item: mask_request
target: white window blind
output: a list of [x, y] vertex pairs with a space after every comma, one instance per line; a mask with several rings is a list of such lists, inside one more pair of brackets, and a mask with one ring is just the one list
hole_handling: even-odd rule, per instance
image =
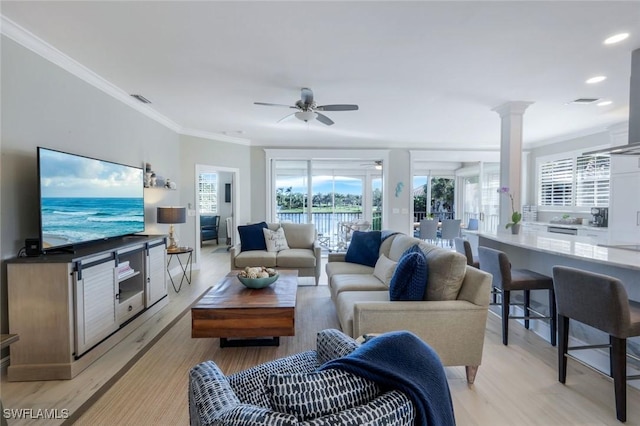
[[603, 156], [578, 156], [576, 163], [576, 206], [594, 206], [601, 207], [609, 205], [610, 158]]
[[557, 206], [598, 207], [609, 206], [610, 158], [603, 156], [587, 156], [578, 154], [572, 157], [542, 162], [538, 166], [538, 205], [543, 206]]
[[539, 199], [538, 204], [542, 206], [572, 206], [573, 200], [574, 161], [572, 157], [563, 159], [545, 162], [540, 164], [538, 172], [539, 180]]
[[199, 177], [198, 187], [199, 189], [199, 206], [201, 214], [217, 213], [217, 206], [218, 202], [217, 197], [217, 173], [202, 173]]

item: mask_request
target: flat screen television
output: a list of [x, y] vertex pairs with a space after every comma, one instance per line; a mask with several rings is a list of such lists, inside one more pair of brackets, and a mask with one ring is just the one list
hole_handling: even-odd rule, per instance
[[70, 249], [77, 245], [128, 235], [144, 231], [145, 227], [144, 214], [144, 185], [142, 168], [101, 160], [45, 148], [38, 147], [38, 167], [40, 214], [40, 250], [44, 253], [65, 248]]

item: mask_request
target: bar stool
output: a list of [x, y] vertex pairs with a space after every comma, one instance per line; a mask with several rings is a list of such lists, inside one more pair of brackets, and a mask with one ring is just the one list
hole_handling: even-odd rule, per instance
[[[502, 330], [503, 344], [508, 346], [508, 319], [524, 319], [525, 328], [529, 329], [529, 320], [550, 319], [550, 341], [552, 346], [556, 346], [556, 313], [554, 289], [552, 278], [527, 269], [512, 269], [506, 253], [501, 251], [482, 246], [478, 248], [480, 266], [481, 270], [491, 273], [493, 277], [492, 292], [494, 298], [492, 304], [501, 304], [502, 320]], [[549, 309], [550, 315], [546, 316], [530, 307], [530, 290], [548, 290]], [[513, 316], [509, 314], [511, 305], [521, 305], [510, 303], [510, 291], [524, 291], [523, 316]], [[500, 303], [495, 302], [497, 294], [501, 295]]]
[[463, 254], [467, 259], [467, 265], [472, 266], [479, 269], [479, 262], [473, 254], [469, 241], [459, 237], [455, 237], [454, 242], [455, 248], [457, 252]]
[[[626, 381], [632, 379], [640, 379], [640, 375], [626, 376], [626, 338], [640, 336], [640, 304], [629, 301], [626, 291], [620, 280], [612, 277], [563, 266], [554, 266], [553, 271], [557, 300], [559, 342], [558, 353], [559, 380], [563, 385], [566, 381], [567, 367], [567, 358], [571, 358], [593, 369], [592, 367], [568, 353], [569, 350], [590, 349], [608, 347], [610, 352], [610, 375], [614, 381], [614, 388], [617, 419], [622, 422], [626, 422]], [[570, 318], [609, 334], [609, 344], [568, 347]]]

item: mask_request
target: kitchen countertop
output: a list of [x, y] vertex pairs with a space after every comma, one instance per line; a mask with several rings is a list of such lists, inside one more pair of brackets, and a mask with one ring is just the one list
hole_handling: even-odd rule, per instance
[[527, 224], [536, 225], [550, 226], [562, 228], [566, 228], [582, 230], [586, 230], [600, 232], [608, 232], [608, 227], [597, 227], [588, 225], [576, 224], [559, 223], [543, 222], [521, 222], [525, 227]]
[[592, 238], [571, 235], [548, 233], [525, 232], [515, 235], [505, 232], [494, 233], [488, 232], [478, 232], [478, 236], [494, 240], [503, 243], [545, 253], [565, 256], [571, 258], [620, 267], [628, 269], [640, 270], [640, 252], [610, 247], [606, 247], [594, 244]]

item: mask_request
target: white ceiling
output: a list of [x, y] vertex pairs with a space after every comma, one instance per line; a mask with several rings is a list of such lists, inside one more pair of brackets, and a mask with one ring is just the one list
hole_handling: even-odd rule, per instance
[[[220, 134], [249, 140], [251, 144], [276, 147], [423, 148], [498, 148], [500, 136], [500, 117], [491, 109], [509, 101], [532, 101], [524, 116], [524, 142], [529, 147], [575, 135], [593, 133], [628, 120], [631, 51], [640, 47], [640, 2], [586, 1], [435, 2], [301, 1], [296, 2], [142, 1], [11, 2], [2, 0], [2, 15], [45, 41], [126, 92], [141, 94], [153, 102], [150, 107], [188, 131]], [[303, 86], [313, 89], [318, 104], [353, 103], [360, 105], [359, 111], [325, 113], [336, 122], [330, 128], [316, 121], [307, 123], [294, 119], [276, 122], [294, 110], [254, 105], [254, 101], [294, 105]], [[611, 106], [573, 105], [566, 103], [582, 96], [612, 100]], [[603, 39], [622, 31], [632, 33], [629, 39], [616, 45], [604, 46]], [[609, 78], [598, 85], [585, 85], [586, 78], [603, 74]]]

